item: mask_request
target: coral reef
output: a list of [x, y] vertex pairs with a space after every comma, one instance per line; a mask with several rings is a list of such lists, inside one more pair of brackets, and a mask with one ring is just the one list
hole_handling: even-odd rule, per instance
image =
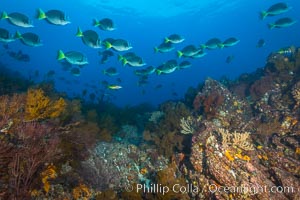
[[268, 57], [266, 66], [251, 74], [244, 74], [234, 81], [224, 78], [220, 81], [209, 79], [195, 89], [189, 88], [184, 101], [165, 102], [155, 110], [145, 105], [120, 109], [104, 102], [96, 103], [82, 103], [77, 99], [69, 100], [61, 98], [53, 89], [53, 85], [46, 83], [38, 89], [31, 89], [22, 93], [11, 93], [0, 96], [0, 199], [122, 199], [126, 200], [199, 199], [300, 199], [299, 189], [300, 185], [300, 89], [300, 51], [294, 47], [289, 47], [291, 54], [273, 53]]

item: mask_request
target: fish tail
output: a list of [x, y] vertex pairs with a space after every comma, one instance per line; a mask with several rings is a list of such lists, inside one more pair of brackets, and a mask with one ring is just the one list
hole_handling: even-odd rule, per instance
[[65, 58], [66, 58], [65, 55], [62, 50], [59, 50], [58, 53], [57, 60], [61, 60]]
[[118, 60], [121, 61], [125, 58], [121, 55], [118, 55]]
[[40, 8], [37, 10], [38, 14], [37, 12], [37, 17], [39, 20], [47, 18], [46, 17], [46, 16], [45, 12], [41, 9]]
[[21, 39], [22, 38], [22, 34], [18, 31], [16, 31], [14, 38], [17, 39]]
[[100, 25], [100, 22], [96, 19], [94, 19], [93, 22], [93, 26], [96, 27]]
[[269, 14], [265, 11], [261, 11], [263, 12], [260, 12], [260, 18], [261, 20], [265, 19], [265, 17]]
[[110, 42], [106, 41], [105, 41], [103, 45], [104, 45], [106, 49], [110, 49], [112, 46], [112, 44]]
[[284, 49], [280, 49], [277, 53], [282, 54], [284, 53]]
[[159, 49], [156, 47], [154, 47], [154, 51], [155, 53], [159, 52]]
[[5, 19], [9, 18], [8, 14], [4, 11], [3, 10], [1, 17], [1, 19]]
[[164, 43], [169, 43], [170, 41], [168, 37], [164, 38]]
[[81, 31], [80, 27], [78, 27], [76, 35], [78, 37], [82, 37], [83, 36], [83, 32]]
[[205, 44], [201, 44], [200, 47], [202, 49], [206, 49], [206, 45]]
[[125, 57], [124, 59], [123, 57], [122, 61], [122, 65], [125, 66], [128, 62]]
[[178, 58], [181, 58], [183, 55], [184, 54], [180, 51], [177, 51], [177, 54]]
[[163, 72], [161, 70], [156, 70], [157, 75], [159, 75]]
[[221, 49], [222, 49], [226, 46], [222, 43], [217, 45], [219, 46], [218, 47]]
[[268, 26], [269, 29], [271, 29], [275, 28], [276, 25], [273, 23], [269, 23]]
[[106, 70], [102, 70], [102, 72], [105, 76], [106, 73]]

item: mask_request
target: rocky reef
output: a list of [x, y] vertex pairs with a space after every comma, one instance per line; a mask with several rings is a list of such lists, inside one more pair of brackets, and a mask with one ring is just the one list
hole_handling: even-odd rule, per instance
[[143, 199], [171, 200], [182, 199], [300, 199], [300, 65], [300, 50], [294, 47], [288, 47], [289, 53], [272, 53], [268, 58], [266, 66], [250, 74], [243, 74], [236, 80], [218, 81], [209, 78], [197, 88], [190, 88], [182, 101], [169, 101], [162, 104], [154, 111], [144, 107], [120, 109], [110, 105], [86, 105], [77, 99], [71, 100], [45, 86], [25, 88], [21, 91], [7, 92], [0, 96], [0, 199], [122, 199], [126, 200]]
[[[192, 135], [192, 150], [189, 161], [186, 165], [187, 176], [190, 182], [200, 189], [198, 193], [191, 193], [190, 197], [202, 199], [300, 199], [299, 191], [300, 181], [299, 177], [300, 169], [299, 165], [300, 147], [299, 105], [298, 93], [299, 87], [300, 53], [298, 49], [291, 55], [286, 56], [278, 53], [271, 54], [268, 61], [259, 78], [255, 80], [249, 75], [245, 75], [237, 82], [232, 83], [228, 88], [214, 80], [207, 80], [203, 87], [194, 100], [194, 109], [205, 117], [200, 125], [201, 129]], [[188, 168], [190, 162], [193, 168]], [[249, 94], [244, 96], [237, 94]]]

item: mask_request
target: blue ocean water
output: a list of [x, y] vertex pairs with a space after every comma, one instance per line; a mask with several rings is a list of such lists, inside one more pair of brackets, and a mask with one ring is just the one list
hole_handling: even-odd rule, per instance
[[[277, 51], [283, 47], [294, 45], [299, 46], [300, 25], [299, 18], [300, 2], [296, 0], [289, 0], [283, 1], [293, 8], [286, 13], [276, 16], [268, 17], [264, 20], [259, 20], [259, 12], [267, 9], [273, 4], [279, 2], [272, 0], [255, 0], [251, 1], [239, 0], [187, 0], [183, 1], [175, 0], [86, 0], [68, 1], [48, 0], [38, 1], [2, 0], [0, 7], [0, 11], [13, 12], [19, 12], [27, 15], [33, 20], [34, 28], [23, 28], [9, 24], [7, 20], [0, 20], [0, 27], [8, 30], [13, 33], [18, 30], [22, 33], [31, 32], [38, 34], [42, 40], [43, 46], [37, 47], [24, 46], [19, 40], [8, 44], [9, 51], [21, 51], [31, 56], [30, 62], [21, 62], [9, 57], [6, 53], [1, 54], [1, 62], [10, 68], [18, 71], [28, 78], [33, 78], [37, 83], [46, 80], [53, 80], [58, 91], [66, 92], [71, 97], [82, 97], [82, 90], [88, 90], [86, 98], [89, 101], [89, 94], [95, 94], [99, 99], [103, 94], [105, 98], [120, 106], [137, 104], [146, 102], [155, 105], [167, 100], [181, 99], [190, 86], [195, 87], [208, 77], [216, 79], [225, 76], [233, 79], [243, 73], [253, 72], [258, 68], [264, 66], [268, 55], [272, 52]], [[170, 74], [162, 75], [150, 74], [146, 85], [138, 86], [138, 77], [133, 73], [136, 68], [127, 66], [123, 67], [116, 57], [123, 52], [114, 52], [115, 56], [110, 58], [106, 64], [98, 64], [101, 58], [97, 53], [106, 49], [93, 49], [84, 45], [80, 38], [75, 36], [78, 26], [83, 30], [91, 29], [96, 31], [102, 40], [106, 38], [121, 38], [129, 41], [133, 47], [130, 51], [135, 53], [144, 59], [148, 66], [158, 66], [170, 59], [175, 59], [179, 62], [187, 60], [193, 64], [189, 69], [177, 70]], [[193, 59], [189, 58], [176, 58], [176, 51], [190, 44], [198, 46], [215, 37], [219, 38], [223, 41], [230, 37], [236, 37], [241, 41], [233, 47], [214, 50], [207, 50], [207, 55], [202, 58]], [[67, 71], [62, 70], [62, 66], [56, 59], [58, 49], [65, 51], [80, 51], [88, 57], [89, 64], [81, 68], [81, 76], [74, 76]], [[65, 26], [56, 26], [35, 18], [38, 7], [46, 11], [52, 9], [62, 10], [69, 16], [71, 23]], [[175, 45], [175, 50], [167, 53], [155, 53], [153, 49], [161, 43], [165, 37], [174, 33], [182, 35], [185, 39], [183, 43]], [[92, 20], [96, 19], [109, 18], [115, 22], [116, 30], [108, 32], [92, 26]], [[299, 22], [289, 27], [269, 30], [267, 25], [282, 17], [290, 17]], [[116, 77], [109, 77], [103, 74], [102, 70], [110, 67], [116, 67], [120, 74]], [[102, 84], [103, 80], [113, 84], [122, 85], [122, 90], [109, 90]], [[265, 40], [265, 46], [261, 48], [256, 48], [257, 42], [261, 38]], [[226, 64], [226, 57], [234, 55], [232, 62]], [[45, 76], [51, 69], [56, 73], [50, 77]], [[1, 47], [1, 53], [7, 50]], [[39, 75], [35, 76], [37, 69]]]

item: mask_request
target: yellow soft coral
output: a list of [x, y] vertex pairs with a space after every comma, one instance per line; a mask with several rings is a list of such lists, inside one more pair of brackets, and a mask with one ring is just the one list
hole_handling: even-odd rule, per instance
[[295, 151], [295, 153], [299, 155], [300, 153], [300, 147], [297, 147]]
[[85, 185], [84, 184], [80, 184], [80, 185], [74, 188], [72, 192], [73, 196], [74, 199], [76, 200], [80, 199], [87, 200], [91, 197], [91, 192], [89, 188]]
[[236, 153], [238, 154], [235, 154], [235, 157], [239, 158], [241, 160], [248, 161], [249, 162], [251, 160], [249, 156], [245, 155], [244, 156], [240, 153]]
[[59, 98], [57, 101], [53, 102], [52, 108], [52, 112], [51, 112], [49, 117], [52, 118], [58, 117], [64, 110], [66, 105], [66, 104], [63, 98]]
[[56, 168], [54, 165], [50, 164], [46, 169], [47, 170], [43, 171], [41, 175], [42, 175], [42, 179], [43, 187], [45, 192], [48, 193], [50, 189], [50, 184], [48, 180], [51, 179], [55, 179], [57, 177]]
[[55, 101], [50, 101], [52, 100], [48, 97], [44, 95], [44, 91], [40, 89], [29, 89], [27, 93], [26, 103], [25, 112], [25, 119], [30, 121], [33, 120], [37, 120], [49, 118], [54, 118], [59, 116], [64, 110], [66, 106], [64, 99], [60, 98], [59, 100]]
[[235, 160], [233, 156], [231, 155], [229, 150], [225, 150], [225, 153], [224, 154], [227, 159], [231, 161], [234, 161]]

